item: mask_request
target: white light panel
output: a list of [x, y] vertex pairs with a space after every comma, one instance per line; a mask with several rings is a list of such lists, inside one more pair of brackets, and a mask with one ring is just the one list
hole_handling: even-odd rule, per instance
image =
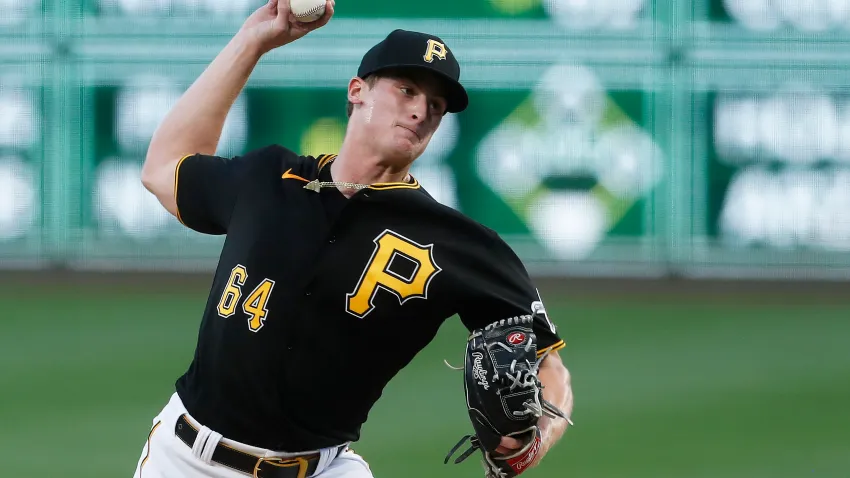
[[812, 32], [821, 32], [847, 27], [850, 16], [850, 0], [723, 0], [724, 9], [732, 19], [747, 29], [755, 31], [772, 31], [784, 26], [788, 26], [801, 31]]
[[36, 176], [31, 166], [15, 155], [0, 156], [0, 240], [8, 240], [18, 238], [26, 234], [33, 227], [39, 208], [38, 194]]
[[581, 30], [602, 29], [625, 29], [633, 27], [645, 8], [646, 0], [543, 0], [544, 11], [559, 26], [569, 29]]
[[[116, 123], [115, 128], [119, 145], [123, 153], [142, 156], [147, 149], [154, 132], [173, 106], [177, 103], [183, 92], [183, 88], [167, 78], [151, 76], [132, 78], [119, 92], [116, 103]], [[216, 154], [228, 157], [242, 153], [247, 137], [247, 113], [244, 96], [240, 95], [226, 117]]]
[[15, 149], [25, 149], [31, 147], [40, 139], [39, 126], [41, 122], [39, 111], [37, 107], [35, 96], [32, 91], [22, 88], [4, 86], [0, 79], [0, 146]]
[[141, 182], [141, 161], [114, 159], [108, 159], [99, 164], [95, 176], [93, 199], [94, 209], [102, 231], [108, 233], [118, 233], [139, 239], [153, 238], [161, 234], [172, 219], [153, 194], [146, 190]]

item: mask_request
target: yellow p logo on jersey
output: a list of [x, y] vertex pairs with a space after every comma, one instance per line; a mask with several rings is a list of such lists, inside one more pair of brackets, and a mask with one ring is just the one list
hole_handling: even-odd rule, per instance
[[441, 60], [445, 60], [447, 52], [444, 44], [433, 39], [429, 39], [427, 44], [426, 51], [423, 58], [426, 62], [431, 63], [435, 56]]
[[[434, 276], [442, 270], [433, 260], [433, 245], [421, 245], [390, 230], [386, 230], [373, 240], [376, 246], [372, 256], [353, 292], [347, 294], [346, 311], [355, 316], [362, 319], [375, 308], [372, 301], [380, 288], [395, 295], [401, 304], [412, 298], [420, 298], [427, 299], [428, 288]], [[391, 263], [398, 254], [416, 264], [410, 277], [404, 277], [389, 270]]]

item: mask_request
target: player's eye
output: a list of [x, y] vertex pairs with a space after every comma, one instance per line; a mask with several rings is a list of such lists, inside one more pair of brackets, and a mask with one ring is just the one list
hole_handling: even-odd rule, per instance
[[431, 106], [432, 110], [436, 115], [440, 115], [441, 116], [445, 114], [445, 110], [446, 108], [443, 103], [443, 102], [434, 100], [436, 101], [431, 101]]
[[413, 91], [410, 87], [406, 86], [401, 86], [403, 87], [400, 87], [401, 92], [406, 95], [411, 96], [413, 95]]

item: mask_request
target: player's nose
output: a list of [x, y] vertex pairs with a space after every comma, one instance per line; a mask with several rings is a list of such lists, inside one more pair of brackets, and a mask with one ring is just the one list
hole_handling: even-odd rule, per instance
[[419, 94], [411, 103], [411, 108], [410, 112], [411, 118], [419, 124], [427, 119], [428, 113], [428, 101], [427, 96], [423, 94]]

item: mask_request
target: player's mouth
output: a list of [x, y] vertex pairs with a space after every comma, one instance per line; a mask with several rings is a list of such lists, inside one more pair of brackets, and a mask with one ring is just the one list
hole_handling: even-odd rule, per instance
[[406, 130], [411, 132], [417, 139], [421, 141], [421, 139], [417, 132], [414, 130], [410, 128], [400, 124], [396, 125]]

